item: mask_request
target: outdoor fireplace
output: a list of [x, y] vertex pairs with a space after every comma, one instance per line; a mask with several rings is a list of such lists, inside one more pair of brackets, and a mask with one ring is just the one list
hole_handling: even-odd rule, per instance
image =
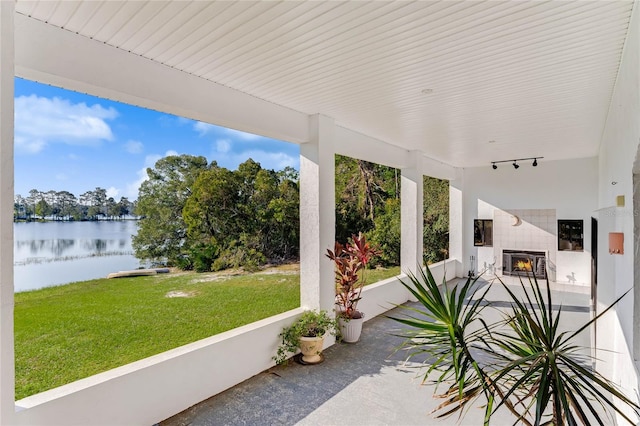
[[502, 267], [503, 275], [510, 276], [534, 276], [540, 279], [546, 279], [546, 257], [545, 252], [533, 251], [509, 250], [503, 250], [503, 262]]

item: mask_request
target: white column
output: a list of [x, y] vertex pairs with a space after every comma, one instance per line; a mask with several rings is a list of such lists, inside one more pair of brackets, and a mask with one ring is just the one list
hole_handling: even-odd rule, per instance
[[401, 270], [405, 273], [416, 273], [423, 263], [423, 228], [424, 224], [423, 201], [423, 178], [420, 161], [422, 155], [415, 151], [412, 155], [412, 166], [401, 169]]
[[466, 276], [468, 269], [465, 270], [464, 232], [463, 220], [464, 216], [463, 201], [463, 178], [462, 171], [459, 170], [456, 178], [450, 181], [449, 195], [449, 259], [457, 259], [456, 266], [456, 276], [461, 277]]
[[14, 179], [13, 156], [14, 132], [14, 1], [0, 1], [0, 424], [8, 424], [12, 422], [15, 395], [14, 386], [15, 379], [13, 330], [14, 326], [13, 313], [14, 300], [13, 275], [13, 215]]
[[333, 310], [335, 293], [334, 284], [334, 265], [325, 255], [327, 249], [333, 249], [335, 238], [335, 126], [333, 119], [320, 115], [315, 115], [310, 118], [310, 141], [300, 145], [300, 257], [301, 307], [316, 309]]

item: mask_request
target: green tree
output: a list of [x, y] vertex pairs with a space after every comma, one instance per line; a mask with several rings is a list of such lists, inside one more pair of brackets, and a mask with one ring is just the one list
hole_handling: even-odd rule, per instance
[[106, 216], [111, 220], [115, 217], [119, 217], [119, 210], [120, 212], [118, 205], [113, 197], [108, 197], [105, 203], [105, 208]]
[[51, 206], [50, 206], [44, 198], [42, 198], [36, 203], [35, 214], [38, 216], [42, 219], [51, 214], [52, 210]]
[[209, 168], [206, 158], [201, 156], [180, 155], [166, 157], [157, 161], [154, 167], [147, 169], [148, 179], [144, 181], [140, 188], [135, 213], [142, 217], [138, 222], [138, 231], [131, 241], [137, 258], [150, 260], [166, 261], [170, 264], [179, 264], [187, 242], [187, 226], [183, 219], [182, 212], [186, 202], [191, 194], [194, 183], [200, 174]]
[[59, 207], [59, 213], [63, 219], [69, 220], [74, 214], [77, 207], [77, 200], [74, 194], [67, 191], [59, 191], [56, 195], [58, 201]]
[[269, 201], [267, 206], [269, 213], [269, 231], [267, 234], [267, 240], [270, 241], [271, 246], [278, 249], [277, 254], [273, 253], [267, 253], [272, 257], [281, 256], [282, 259], [299, 258], [299, 223], [300, 219], [299, 212], [299, 202], [300, 198], [299, 187], [298, 174], [292, 175], [285, 171], [278, 175], [278, 195]]
[[[400, 247], [400, 174], [398, 169], [372, 163], [343, 156], [336, 155], [336, 239], [344, 243], [351, 235], [360, 231], [365, 232], [371, 241], [382, 248], [382, 254], [378, 259], [385, 265], [399, 265]], [[449, 218], [449, 181], [424, 176], [424, 261], [428, 264], [448, 258]]]
[[120, 201], [117, 204], [117, 211], [116, 215], [121, 219], [125, 216], [131, 214], [133, 210], [133, 202], [129, 201], [127, 197], [121, 197]]
[[106, 189], [100, 187], [96, 187], [95, 190], [90, 192], [91, 196], [89, 200], [90, 204], [88, 211], [88, 215], [94, 220], [98, 220], [100, 216], [107, 216], [107, 196]]
[[36, 215], [36, 206], [38, 202], [41, 198], [41, 193], [38, 189], [33, 189], [29, 191], [29, 195], [26, 200], [28, 206], [27, 213], [29, 219], [30, 219], [32, 215]]
[[380, 253], [377, 258], [380, 263], [385, 266], [395, 266], [400, 264], [401, 232], [400, 199], [390, 198], [385, 201], [384, 210], [377, 215], [374, 222], [374, 228], [367, 233], [367, 237], [372, 244], [380, 249]]
[[236, 239], [239, 229], [251, 229], [251, 224], [243, 222], [242, 207], [239, 202], [242, 195], [239, 189], [239, 181], [231, 170], [215, 166], [201, 172], [192, 185], [192, 191], [185, 203], [183, 211], [183, 217], [187, 227], [189, 239], [198, 243], [217, 243], [224, 246]]
[[79, 197], [78, 201], [79, 207], [79, 213], [80, 219], [85, 220], [89, 218], [89, 209], [92, 203], [93, 197], [93, 191], [89, 191], [82, 193]]
[[373, 228], [373, 222], [367, 209], [367, 203], [364, 195], [364, 184], [357, 160], [346, 156], [335, 155], [335, 169], [336, 225], [336, 240], [345, 243], [352, 234], [360, 232], [365, 232]]
[[14, 221], [19, 219], [23, 219], [27, 217], [27, 204], [26, 199], [19, 194], [14, 194]]
[[336, 155], [336, 240], [345, 243], [351, 235], [364, 232], [372, 242], [381, 247], [382, 254], [378, 259], [385, 265], [399, 265], [400, 249], [400, 190], [399, 173], [397, 169], [344, 156]]
[[423, 180], [424, 212], [424, 226], [423, 230], [424, 238], [424, 260], [425, 264], [429, 264], [443, 260], [448, 258], [449, 244], [449, 182], [445, 180], [424, 176]]
[[299, 189], [297, 181], [297, 172], [289, 168], [279, 172], [262, 168], [259, 163], [250, 159], [239, 165], [236, 172], [214, 166], [200, 175], [194, 184], [192, 193], [185, 205], [183, 217], [188, 227], [188, 235], [191, 246], [189, 256], [194, 268], [201, 269], [211, 260], [210, 267], [216, 270], [231, 267], [255, 268], [267, 261], [278, 262], [299, 256]]

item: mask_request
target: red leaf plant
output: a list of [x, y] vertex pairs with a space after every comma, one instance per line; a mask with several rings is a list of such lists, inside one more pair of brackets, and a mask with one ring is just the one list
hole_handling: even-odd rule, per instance
[[336, 241], [334, 251], [327, 249], [327, 257], [332, 260], [335, 264], [336, 304], [338, 307], [338, 315], [347, 318], [354, 319], [361, 318], [362, 314], [356, 309], [361, 296], [362, 289], [366, 282], [365, 278], [367, 267], [373, 257], [379, 255], [378, 249], [372, 246], [366, 241], [366, 237], [361, 232], [357, 235], [352, 235], [351, 240], [344, 245]]

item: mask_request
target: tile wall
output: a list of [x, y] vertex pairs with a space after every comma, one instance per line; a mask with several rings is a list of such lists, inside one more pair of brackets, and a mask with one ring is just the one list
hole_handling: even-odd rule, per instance
[[507, 249], [530, 251], [544, 251], [547, 255], [547, 266], [551, 280], [555, 280], [555, 269], [557, 249], [557, 218], [555, 209], [539, 209], [503, 210], [495, 209], [493, 220], [493, 248], [496, 261], [495, 268], [497, 275], [502, 275], [502, 250]]

